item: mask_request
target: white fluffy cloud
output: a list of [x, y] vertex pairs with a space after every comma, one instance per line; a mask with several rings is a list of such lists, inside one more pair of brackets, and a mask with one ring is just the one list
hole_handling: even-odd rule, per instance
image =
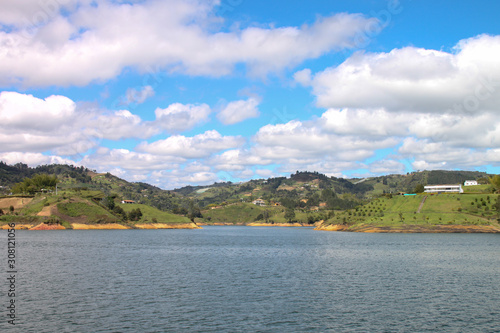
[[146, 153], [141, 153], [132, 151], [125, 149], [100, 149], [95, 153], [84, 157], [81, 161], [82, 164], [96, 169], [105, 170], [114, 167], [129, 171], [148, 173], [154, 170], [162, 170], [176, 168], [180, 165], [178, 164], [185, 162], [184, 158], [168, 156], [159, 156]]
[[140, 104], [144, 103], [147, 99], [153, 96], [154, 96], [155, 92], [152, 86], [148, 85], [143, 87], [139, 90], [132, 88], [127, 89], [125, 98], [122, 102], [122, 104], [126, 105], [133, 104]]
[[[365, 166], [370, 172], [382, 173], [404, 169], [404, 164], [411, 165], [416, 169], [433, 168], [471, 168], [487, 165], [499, 165], [500, 160], [494, 153], [500, 144], [500, 64], [496, 55], [500, 54], [500, 36], [481, 35], [458, 42], [452, 52], [448, 52], [411, 47], [395, 49], [388, 53], [357, 53], [338, 66], [329, 68], [313, 75], [308, 68], [295, 73], [294, 80], [305, 86], [310, 86], [319, 106], [329, 108], [320, 118], [322, 134], [333, 138], [337, 136], [341, 138], [336, 147], [350, 147], [341, 143], [349, 138], [355, 138], [356, 142], [371, 141], [375, 143], [388, 142], [393, 155], [385, 159], [373, 162]], [[345, 152], [354, 158], [356, 151], [363, 162], [363, 151], [352, 146]], [[306, 135], [298, 135], [303, 138], [306, 143]], [[310, 143], [315, 134], [311, 133]], [[297, 141], [294, 145], [301, 146]]]
[[[0, 4], [0, 22], [13, 25], [11, 30], [0, 31], [0, 85], [21, 84], [25, 86], [72, 85], [85, 85], [95, 80], [104, 81], [115, 77], [126, 67], [134, 67], [141, 71], [149, 71], [152, 67], [195, 75], [221, 76], [229, 74], [237, 63], [245, 64], [252, 75], [263, 76], [298, 64], [307, 59], [315, 58], [332, 51], [354, 46], [353, 38], [374, 20], [359, 15], [341, 14], [320, 18], [311, 26], [291, 27], [250, 27], [229, 32], [217, 31], [217, 23], [222, 20], [213, 14], [218, 1], [183, 1], [179, 0], [118, 3], [113, 1], [65, 1], [66, 16], [61, 15], [61, 8], [57, 5], [47, 13], [43, 8], [33, 14], [28, 5], [14, 5], [7, 1]], [[27, 15], [28, 22], [22, 18]]]
[[48, 164], [62, 164], [77, 165], [74, 161], [57, 156], [53, 155], [46, 155], [39, 153], [10, 152], [2, 153], [0, 151], [0, 160], [8, 164], [12, 165], [18, 163], [22, 163], [27, 164], [31, 166], [43, 165]]
[[321, 121], [304, 123], [299, 121], [292, 121], [285, 124], [271, 125], [267, 125], [259, 130], [254, 139], [257, 144], [255, 148], [264, 157], [272, 159], [322, 159], [328, 157], [335, 157], [341, 160], [365, 159], [371, 156], [375, 150], [386, 148], [396, 145], [397, 141], [389, 137], [383, 137], [378, 140], [361, 138], [356, 136], [344, 135], [339, 135], [325, 131]]
[[338, 134], [372, 138], [389, 137], [406, 137], [410, 136], [429, 139], [435, 142], [445, 142], [451, 145], [472, 148], [493, 148], [500, 145], [500, 113], [488, 112], [467, 115], [450, 113], [436, 114], [409, 112], [392, 113], [381, 109], [370, 110], [362, 109], [330, 109], [320, 117], [324, 122], [324, 128], [329, 131]]
[[156, 122], [160, 127], [172, 133], [176, 133], [191, 129], [197, 125], [207, 121], [211, 111], [210, 107], [206, 104], [197, 105], [189, 104], [174, 103], [164, 109], [158, 108], [155, 110]]
[[67, 97], [55, 95], [42, 99], [30, 95], [4, 91], [0, 93], [0, 151], [39, 152], [52, 151], [62, 155], [70, 155], [81, 154], [97, 146], [99, 140], [104, 139], [117, 140], [125, 138], [147, 138], [162, 131], [154, 122], [145, 122], [138, 116], [126, 110], [111, 112], [106, 111], [89, 104], [77, 104]]
[[142, 143], [137, 148], [138, 151], [145, 152], [152, 154], [164, 156], [176, 156], [189, 159], [198, 158], [203, 158], [208, 157], [214, 153], [240, 146], [245, 142], [244, 138], [232, 136], [223, 136], [215, 130], [211, 130], [201, 134], [196, 135], [192, 137], [187, 137], [179, 135], [175, 135], [163, 140], [156, 141], [152, 143]]
[[383, 159], [385, 160], [376, 161], [370, 164], [369, 167], [370, 172], [376, 174], [399, 174], [404, 173], [405, 169], [405, 165], [401, 162], [396, 160], [391, 160]]
[[260, 113], [259, 113], [258, 109], [259, 101], [255, 98], [249, 98], [248, 100], [244, 100], [234, 101], [229, 103], [217, 114], [217, 118], [224, 124], [226, 125], [238, 123], [246, 119], [258, 117]]
[[14, 130], [25, 129], [23, 130], [49, 131], [67, 122], [75, 117], [76, 104], [69, 98], [62, 96], [50, 96], [43, 100], [36, 98], [31, 95], [27, 95], [14, 92], [4, 91], [0, 93], [0, 125]]
[[207, 163], [211, 165], [217, 170], [226, 171], [243, 171], [247, 166], [262, 165], [267, 165], [272, 163], [271, 159], [267, 159], [263, 158], [254, 152], [255, 151], [240, 149], [232, 149], [220, 154], [213, 157]]
[[92, 138], [88, 137], [85, 132], [80, 126], [76, 104], [71, 100], [63, 96], [50, 96], [45, 99], [41, 99], [28, 95], [5, 91], [0, 93], [0, 151], [7, 152], [26, 152], [39, 153], [52, 150], [67, 155], [82, 153], [93, 146]]
[[388, 53], [377, 53], [371, 54], [357, 53], [337, 67], [330, 68], [318, 73], [308, 80], [305, 71], [298, 72], [295, 77], [298, 82], [311, 85], [319, 106], [330, 108], [347, 108], [376, 109], [381, 108], [393, 112], [408, 111], [426, 113], [435, 113], [452, 112], [466, 114], [498, 110], [500, 99], [500, 63], [495, 55], [500, 54], [500, 36], [484, 35], [460, 41], [455, 48], [455, 53], [411, 47], [395, 49]]

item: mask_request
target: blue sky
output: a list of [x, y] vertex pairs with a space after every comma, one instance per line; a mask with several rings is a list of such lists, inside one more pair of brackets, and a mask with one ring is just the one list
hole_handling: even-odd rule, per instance
[[101, 172], [110, 172], [131, 181], [142, 181], [166, 188], [287, 175], [298, 170], [317, 171], [337, 177], [363, 177], [428, 169], [463, 169], [498, 173], [500, 162], [500, 28], [497, 17], [500, 3], [492, 1], [432, 1], [400, 0], [305, 1], [215, 0], [210, 1], [152, 0], [25, 0], [0, 3], [0, 159], [10, 164], [22, 162], [33, 166], [52, 163], [83, 165]]

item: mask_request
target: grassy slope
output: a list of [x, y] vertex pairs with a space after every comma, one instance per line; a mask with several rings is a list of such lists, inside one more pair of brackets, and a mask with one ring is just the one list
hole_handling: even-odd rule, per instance
[[[118, 204], [127, 213], [135, 209], [139, 208], [143, 215], [140, 220], [133, 223], [190, 223], [191, 221], [186, 217], [173, 214], [166, 212], [161, 211], [153, 207], [141, 204]], [[152, 221], [156, 218], [156, 222]]]
[[[289, 222], [285, 218], [285, 208], [281, 206], [259, 206], [249, 203], [238, 203], [240, 204], [229, 205], [221, 208], [204, 211], [202, 212], [203, 216], [203, 223], [215, 223], [219, 222], [226, 223], [241, 223], [262, 222], [266, 222], [262, 219], [257, 221], [257, 217], [267, 211], [269, 214], [268, 222], [281, 223]], [[308, 213], [299, 210], [295, 210], [295, 222], [303, 223], [307, 223]]]
[[[129, 222], [125, 222], [89, 198], [90, 197], [95, 197], [98, 193], [94, 191], [81, 191], [78, 195], [75, 193], [70, 194], [67, 191], [58, 195], [39, 195], [34, 198], [31, 203], [16, 212], [18, 215], [5, 215], [0, 217], [0, 225], [10, 222], [19, 222], [40, 223], [50, 220], [56, 220], [62, 223], [65, 227], [69, 227], [72, 222], [72, 218], [82, 218], [82, 223], [112, 223], [129, 224]], [[154, 218], [159, 223], [187, 223], [191, 222], [188, 218], [161, 211], [153, 207], [140, 204], [127, 205], [119, 204], [127, 213], [133, 209], [140, 208], [143, 215], [139, 221], [132, 223], [152, 223]], [[43, 209], [50, 207], [57, 207], [60, 216], [37, 216]], [[70, 218], [64, 218], [65, 215]]]
[[56, 205], [60, 213], [67, 215], [71, 217], [79, 217], [86, 216], [88, 223], [114, 223], [119, 222], [118, 218], [105, 209], [99, 205], [91, 201], [87, 200], [79, 200], [75, 201], [73, 198], [68, 201], [64, 201]]
[[[86, 198], [81, 196], [51, 195], [38, 195], [27, 205], [18, 211], [16, 215], [4, 216], [0, 217], [0, 223], [10, 221], [36, 223], [42, 223], [50, 220], [59, 221], [64, 227], [70, 227], [70, 218], [75, 217], [81, 217], [86, 216], [86, 223], [114, 223], [118, 222], [118, 218], [99, 205]], [[37, 216], [45, 207], [57, 207], [58, 213], [71, 217], [67, 219], [61, 216]]]
[[[202, 213], [204, 218], [204, 222], [212, 223], [216, 222], [233, 223], [243, 223], [254, 222], [258, 215], [266, 211], [266, 207], [260, 207], [249, 203], [242, 203], [238, 204], [230, 205], [221, 208], [204, 211]], [[270, 218], [276, 214], [277, 210], [271, 207], [267, 207], [267, 209], [269, 212]]]
[[494, 194], [478, 194], [450, 194], [428, 195], [424, 204], [420, 212], [417, 211], [425, 195], [421, 194], [416, 196], [394, 196], [391, 200], [385, 197], [374, 200], [368, 204], [361, 207], [357, 210], [351, 210], [339, 213], [331, 224], [347, 222], [351, 226], [361, 225], [388, 226], [415, 225], [491, 225], [498, 226], [497, 217], [497, 212], [491, 208], [496, 201], [498, 195]]

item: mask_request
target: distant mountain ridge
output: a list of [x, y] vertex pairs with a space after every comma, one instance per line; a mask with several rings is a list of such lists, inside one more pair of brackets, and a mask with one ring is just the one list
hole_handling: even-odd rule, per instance
[[164, 211], [170, 211], [180, 214], [186, 213], [191, 203], [203, 209], [208, 206], [245, 201], [249, 202], [258, 197], [268, 201], [283, 202], [289, 206], [300, 207], [302, 202], [306, 200], [314, 204], [329, 201], [331, 209], [344, 209], [351, 208], [364, 200], [386, 193], [412, 192], [417, 185], [440, 184], [455, 184], [462, 183], [466, 180], [479, 180], [485, 182], [489, 174], [477, 171], [449, 171], [439, 170], [414, 172], [406, 174], [394, 174], [362, 179], [347, 179], [327, 176], [318, 172], [298, 171], [288, 177], [279, 177], [246, 181], [241, 183], [221, 182], [206, 186], [187, 186], [172, 190], [164, 190], [150, 184], [139, 182], [129, 182], [109, 173], [97, 173], [89, 168], [58, 164], [30, 167], [22, 163], [10, 165], [0, 161], [0, 184], [5, 190], [27, 177], [31, 177], [35, 174], [44, 173], [55, 175], [59, 178], [61, 187], [83, 187], [99, 190], [105, 193], [152, 206]]
[[[0, 198], [5, 215], [0, 217], [4, 224], [10, 221], [24, 221], [29, 228], [161, 228], [168, 227], [197, 228], [196, 223], [209, 224], [277, 225], [282, 226], [318, 225], [321, 230], [377, 231], [426, 232], [500, 232], [500, 227], [495, 219], [500, 219], [500, 203], [492, 185], [468, 187], [465, 196], [438, 196], [426, 198], [428, 194], [405, 196], [394, 195], [402, 192], [411, 193], [423, 190], [423, 185], [460, 184], [467, 180], [476, 180], [480, 183], [487, 184], [489, 175], [483, 172], [469, 171], [423, 171], [374, 177], [347, 179], [327, 176], [318, 172], [298, 171], [288, 177], [280, 177], [252, 180], [240, 183], [223, 182], [205, 186], [187, 186], [169, 191], [141, 182], [130, 182], [108, 173], [97, 173], [84, 167], [64, 165], [46, 165], [32, 168], [20, 163], [13, 166], [0, 162]], [[22, 187], [15, 185], [25, 178], [46, 179], [35, 174], [46, 174], [57, 177], [58, 195], [53, 187]], [[10, 188], [22, 193], [29, 192], [30, 196], [9, 196]], [[9, 205], [17, 205], [12, 211]], [[138, 215], [137, 208], [143, 213]]]

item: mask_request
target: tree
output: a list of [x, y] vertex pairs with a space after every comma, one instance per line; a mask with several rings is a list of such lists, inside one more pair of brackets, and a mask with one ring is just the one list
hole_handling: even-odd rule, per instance
[[115, 207], [115, 203], [113, 197], [109, 196], [108, 196], [101, 200], [102, 205], [109, 209], [109, 210], [113, 210]]
[[124, 220], [127, 218], [127, 214], [123, 209], [122, 207], [118, 206], [115, 205], [113, 209], [113, 212], [118, 215], [122, 217], [123, 221]]
[[266, 223], [267, 223], [270, 215], [268, 210], [265, 210], [263, 213], [263, 217]]
[[423, 193], [425, 189], [423, 185], [421, 184], [417, 184], [419, 185], [416, 185], [414, 192], [417, 193]]
[[51, 176], [47, 174], [36, 174], [31, 178], [26, 178], [21, 182], [14, 185], [12, 189], [12, 193], [25, 193], [32, 194], [43, 189], [54, 189], [58, 181], [56, 176]]
[[194, 204], [195, 203], [191, 200], [190, 200], [188, 208], [188, 212], [187, 216], [193, 223], [194, 221], [194, 219], [198, 217], [198, 218], [202, 218], [203, 217], [200, 210], [198, 206]]
[[9, 208], [10, 213], [13, 213], [15, 209], [13, 205], [12, 204]]
[[489, 180], [490, 184], [494, 186], [496, 192], [499, 193], [500, 193], [500, 175], [495, 175], [491, 177], [489, 177]]
[[496, 210], [497, 214], [497, 219], [500, 220], [500, 196], [498, 196], [496, 201], [495, 204], [492, 205], [492, 209], [493, 208]]
[[128, 217], [129, 220], [132, 221], [139, 221], [142, 216], [143, 215], [140, 209], [140, 207], [129, 212]]
[[285, 219], [289, 222], [293, 222], [292, 221], [295, 217], [295, 213], [293, 209], [287, 208], [285, 212], [285, 216], [284, 214]]

